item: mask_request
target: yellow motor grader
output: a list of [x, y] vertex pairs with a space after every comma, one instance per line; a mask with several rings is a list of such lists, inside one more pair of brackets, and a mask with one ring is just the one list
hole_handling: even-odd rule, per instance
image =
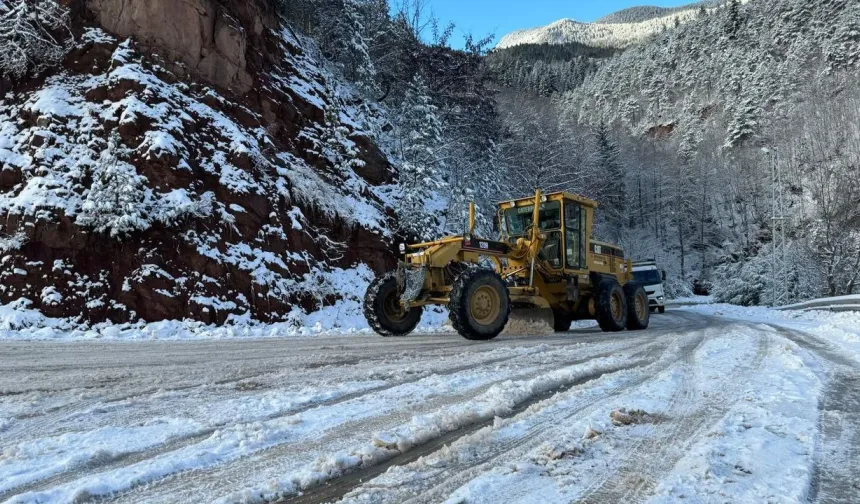
[[632, 265], [619, 247], [591, 239], [596, 201], [566, 193], [543, 194], [537, 190], [533, 197], [499, 203], [498, 216], [501, 238], [497, 241], [474, 237], [475, 217], [474, 204], [470, 204], [468, 230], [463, 236], [452, 236], [431, 242], [399, 246], [403, 257], [397, 270], [376, 279], [368, 288], [364, 302], [364, 313], [370, 326], [381, 336], [400, 336], [408, 334], [418, 326], [425, 305], [447, 306], [454, 328], [464, 337], [471, 340], [490, 340], [500, 334], [507, 324], [512, 310], [552, 310], [554, 331], [568, 331], [573, 320], [595, 319], [603, 331], [640, 330], [648, 328], [650, 314], [648, 298], [644, 288], [632, 282]]

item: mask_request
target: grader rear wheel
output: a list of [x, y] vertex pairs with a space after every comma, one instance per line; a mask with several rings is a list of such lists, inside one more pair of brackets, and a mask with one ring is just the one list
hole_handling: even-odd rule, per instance
[[650, 321], [650, 310], [648, 296], [643, 287], [635, 283], [631, 282], [626, 284], [623, 288], [628, 309], [627, 330], [642, 330], [647, 329]]
[[464, 338], [472, 340], [491, 340], [500, 334], [508, 322], [511, 306], [508, 289], [501, 277], [495, 271], [479, 269], [464, 271], [455, 281], [450, 295], [449, 306], [450, 317], [454, 327]]
[[363, 312], [371, 328], [377, 333], [384, 337], [408, 335], [417, 327], [423, 312], [423, 308], [404, 309], [400, 303], [400, 295], [395, 274], [389, 273], [373, 281], [368, 288], [364, 301]]
[[608, 281], [600, 284], [595, 300], [596, 313], [599, 326], [605, 332], [618, 332], [624, 330], [627, 324], [628, 312], [624, 291], [619, 284], [615, 282]]

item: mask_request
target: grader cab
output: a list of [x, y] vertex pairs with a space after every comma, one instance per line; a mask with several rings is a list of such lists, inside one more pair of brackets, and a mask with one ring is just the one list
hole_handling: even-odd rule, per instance
[[595, 319], [603, 331], [640, 330], [648, 328], [650, 313], [647, 294], [642, 287], [632, 282], [632, 265], [618, 246], [591, 240], [594, 212], [598, 203], [586, 198], [566, 193], [543, 194], [538, 190], [534, 196], [500, 203], [498, 213], [500, 239], [496, 241], [474, 237], [474, 206], [470, 204], [469, 231], [463, 235], [401, 247], [403, 257], [397, 270], [378, 278], [369, 286], [364, 303], [364, 313], [371, 327], [381, 336], [400, 336], [408, 334], [418, 326], [425, 305], [447, 306], [453, 326], [463, 337], [473, 340], [490, 340], [500, 334], [507, 324], [512, 311], [541, 309], [552, 313], [553, 327], [558, 332], [568, 331], [573, 320]]

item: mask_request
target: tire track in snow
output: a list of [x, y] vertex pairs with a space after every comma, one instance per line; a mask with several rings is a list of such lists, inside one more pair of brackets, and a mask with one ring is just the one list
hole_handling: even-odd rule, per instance
[[[35, 436], [42, 437], [46, 435], [56, 436], [71, 432], [76, 432], [74, 428], [49, 429], [100, 405], [109, 405], [133, 399], [141, 399], [159, 394], [194, 390], [207, 391], [208, 388], [240, 383], [271, 375], [276, 376], [283, 371], [279, 369], [267, 369], [262, 372], [258, 371], [215, 381], [174, 386], [158, 387], [149, 386], [145, 389], [106, 397], [93, 397], [50, 407], [40, 411], [20, 414], [11, 417], [15, 421], [0, 433], [0, 441], [19, 442]], [[373, 355], [359, 356], [346, 360], [327, 361], [322, 357], [300, 367], [312, 370], [328, 367], [359, 365], [365, 366], [376, 362], [389, 360], [406, 352], [412, 352], [416, 347], [423, 348], [429, 344], [409, 344], [405, 347], [395, 347], [388, 353], [379, 353], [375, 351]], [[453, 357], [462, 354], [462, 346], [470, 346], [469, 342], [453, 346], [439, 348], [438, 344], [429, 345], [436, 351], [413, 357], [418, 365], [430, 359]], [[46, 393], [104, 389], [110, 392], [110, 387], [116, 387], [116, 383], [105, 383], [97, 386], [81, 387], [70, 387], [39, 390]], [[479, 357], [485, 354], [497, 352], [499, 347], [486, 346], [470, 353], [470, 357]], [[36, 389], [13, 393], [19, 395], [34, 392]], [[554, 347], [562, 342], [552, 342]], [[284, 414], [292, 414], [296, 411], [288, 411]]]
[[[515, 345], [522, 347], [567, 347], [573, 344], [597, 343], [604, 349], [612, 345], [617, 353], [625, 351], [625, 342], [634, 347], [637, 342], [654, 337], [653, 331], [619, 341], [616, 335], [608, 335], [592, 330], [581, 330], [561, 335], [538, 337], [502, 337], [490, 344], [467, 342], [453, 335], [407, 338], [392, 341], [372, 338], [344, 337], [291, 341], [288, 351], [284, 349], [282, 340], [238, 340], [206, 342], [121, 342], [60, 344], [49, 342], [14, 344], [15, 358], [5, 360], [0, 366], [0, 370], [14, 371], [26, 368], [26, 363], [47, 362], [39, 368], [47, 371], [29, 382], [45, 383], [47, 387], [36, 386], [50, 394], [66, 388], [81, 390], [88, 388], [119, 390], [126, 385], [150, 387], [111, 398], [90, 400], [95, 404], [118, 401], [172, 390], [182, 390], [221, 384], [237, 383], [262, 376], [279, 374], [277, 370], [331, 368], [341, 375], [342, 367], [357, 363], [367, 366], [379, 361], [398, 361], [403, 358], [435, 365], [435, 360], [462, 355], [466, 357], [488, 353]], [[69, 410], [80, 409], [80, 401], [49, 408], [52, 414], [22, 425], [14, 423], [5, 429], [22, 427], [27, 431], [45, 431]], [[148, 459], [142, 452], [120, 455], [111, 466], [111, 459], [102, 459], [95, 465], [76, 469], [95, 474], [114, 466], [124, 467], [138, 458]], [[658, 321], [655, 328], [664, 320], [678, 328], [687, 328], [703, 324], [697, 317], [667, 316]], [[72, 387], [56, 386], [75, 382], [78, 367], [102, 371], [86, 377], [98, 385]], [[247, 364], [236, 367], [235, 363], [262, 363], [262, 370], [236, 375], [247, 370]], [[131, 372], [118, 377], [104, 370], [124, 368], [124, 364]], [[7, 383], [19, 383], [13, 373], [5, 372]], [[151, 387], [152, 382], [168, 384], [179, 382], [175, 387]], [[216, 373], [227, 374], [230, 379], [212, 380]], [[168, 452], [170, 447], [159, 446], [152, 449]], [[217, 397], [221, 390], [215, 390], [212, 395]], [[71, 362], [59, 366], [54, 362]], [[139, 421], [148, 417], [136, 415]], [[148, 373], [157, 372], [150, 380]], [[0, 348], [10, 348], [0, 342]], [[344, 359], [344, 355], [356, 357]]]
[[[257, 471], [271, 471], [274, 464], [281, 460], [288, 460], [299, 451], [311, 452], [314, 447], [324, 447], [331, 444], [331, 437], [324, 437], [297, 449], [294, 443], [283, 443], [256, 452], [248, 457], [191, 473], [178, 473], [144, 487], [142, 495], [132, 491], [119, 496], [117, 500], [131, 502], [143, 499], [156, 499], [153, 492], [163, 500], [168, 500], [175, 495], [192, 495], [202, 487], [212, 490], [225, 481], [243, 482], [245, 475]], [[399, 424], [422, 411], [436, 411], [446, 406], [467, 401], [501, 382], [512, 380], [528, 380], [557, 368], [563, 368], [581, 364], [638, 346], [640, 342], [632, 340], [613, 341], [612, 350], [582, 358], [569, 359], [557, 361], [524, 374], [504, 375], [475, 389], [465, 391], [461, 394], [441, 397], [430, 403], [425, 404], [420, 411], [412, 410], [408, 411], [396, 410], [382, 417], [374, 417], [355, 425], [349, 426], [349, 431], [367, 432], [368, 439], [374, 430]], [[523, 358], [520, 354], [504, 360], [507, 361]], [[474, 368], [473, 364], [461, 367], [460, 371]], [[336, 432], [331, 435], [335, 437], [341, 436], [342, 432]], [[222, 489], [221, 493], [228, 491], [232, 489]], [[558, 352], [564, 349], [550, 350]], [[272, 474], [274, 479], [279, 474]], [[543, 351], [536, 354], [547, 353]]]
[[[729, 397], [722, 395], [707, 395], [702, 402], [697, 379], [693, 375], [696, 368], [692, 352], [681, 365], [684, 376], [681, 380], [681, 387], [673, 394], [662, 415], [663, 419], [651, 426], [652, 435], [640, 438], [619, 455], [612, 458], [625, 461], [608, 474], [604, 473], [589, 485], [581, 498], [584, 503], [619, 502], [637, 502], [652, 492], [662, 476], [674, 467], [697, 437], [714, 423], [719, 421], [741, 398], [739, 393]], [[749, 382], [753, 374], [760, 369], [771, 347], [770, 338], [765, 334], [760, 334], [756, 346], [756, 352], [746, 364], [739, 367], [731, 375], [732, 387]]]
[[497, 419], [507, 419], [519, 415], [532, 406], [551, 398], [555, 395], [585, 384], [608, 374], [637, 367], [642, 361], [638, 361], [629, 366], [623, 366], [618, 368], [599, 371], [595, 373], [578, 379], [561, 387], [553, 389], [537, 395], [518, 405], [508, 414], [461, 427], [426, 443], [417, 446], [392, 458], [373, 466], [349, 473], [337, 479], [303, 491], [302, 495], [273, 500], [272, 503], [298, 504], [305, 504], [336, 501], [361, 484], [387, 471], [390, 467], [406, 465], [415, 461], [422, 457], [433, 453], [445, 446], [488, 426], [492, 425]]
[[[172, 439], [165, 443], [143, 451], [119, 454], [113, 457], [102, 457], [90, 464], [86, 464], [58, 474], [13, 488], [0, 494], [0, 502], [18, 494], [41, 491], [90, 475], [108, 471], [147, 460], [169, 452], [181, 449], [206, 439], [218, 430], [223, 428], [230, 423], [219, 423], [190, 435]], [[364, 390], [286, 410], [259, 418], [254, 421], [265, 421], [300, 414], [314, 408], [332, 406], [364, 396], [385, 391], [400, 386], [417, 382], [428, 376], [422, 374], [409, 379], [401, 380]], [[522, 357], [524, 354], [514, 354], [477, 363], [473, 362], [433, 374], [440, 376], [447, 376], [478, 367], [499, 364]], [[243, 378], [239, 380], [224, 381], [226, 383], [239, 382], [250, 378]], [[44, 419], [45, 423], [56, 419]], [[93, 406], [100, 401], [93, 401]]]
[[[571, 419], [582, 416], [596, 406], [621, 395], [629, 390], [642, 385], [652, 380], [654, 376], [678, 362], [687, 360], [704, 341], [704, 335], [698, 335], [681, 345], [677, 356], [659, 365], [658, 369], [645, 371], [639, 376], [614, 388], [599, 396], [583, 398], [560, 416], [548, 415], [533, 424], [524, 435], [505, 442], [488, 454], [463, 466], [450, 467], [441, 473], [449, 478], [405, 502], [412, 504], [424, 504], [443, 500], [451, 492], [466, 482], [498, 465], [498, 460], [503, 457], [509, 458], [518, 456], [547, 440], [557, 437], [558, 425], [562, 429]], [[660, 360], [658, 355], [651, 364], [658, 364]]]
[[[571, 387], [526, 407], [518, 414], [510, 415], [505, 418], [528, 418], [532, 416], [538, 417], [522, 434], [497, 443], [485, 453], [471, 454], [468, 459], [448, 460], [445, 467], [420, 475], [419, 487], [385, 487], [391, 490], [400, 490], [400, 494], [388, 495], [387, 501], [400, 502], [438, 502], [444, 499], [452, 490], [485, 470], [494, 466], [498, 459], [515, 454], [524, 449], [529, 449], [547, 439], [552, 439], [557, 433], [558, 426], [562, 425], [593, 406], [648, 380], [651, 366], [665, 357], [661, 355], [672, 345], [678, 335], [668, 334], [662, 336], [666, 341], [656, 341], [635, 361], [621, 370], [641, 369], [635, 377], [599, 395], [581, 397], [561, 411], [541, 416], [542, 404], [563, 400], [566, 392], [589, 390], [576, 387]], [[409, 451], [405, 453], [398, 466], [403, 466], [425, 456], [432, 458], [436, 455], [443, 458], [448, 449], [448, 441], [455, 445], [459, 443], [467, 446], [472, 443], [471, 435], [474, 431], [470, 431], [439, 444], [438, 449], [412, 458]], [[331, 492], [321, 489], [324, 496], [318, 499], [311, 496], [296, 502], [320, 502], [334, 500], [345, 495], [363, 482], [359, 481], [354, 484], [345, 484]], [[702, 341], [700, 336], [679, 347], [677, 356], [668, 358], [662, 367], [667, 367], [678, 360], [688, 347], [694, 348]], [[366, 487], [372, 490], [373, 482], [364, 477]], [[594, 377], [585, 384], [598, 379]]]
[[[151, 459], [170, 452], [183, 449], [206, 439], [219, 429], [223, 428], [228, 424], [220, 424], [191, 435], [173, 439], [165, 443], [143, 451], [120, 454], [114, 457], [99, 458], [95, 463], [76, 467], [50, 477], [19, 486], [2, 494], [0, 498], [6, 498], [21, 493], [43, 491], [85, 477], [114, 470]], [[409, 379], [399, 380], [380, 386], [345, 395], [329, 400], [315, 402], [299, 408], [294, 408], [254, 420], [259, 421], [273, 420], [290, 415], [296, 415], [315, 408], [334, 405], [404, 385], [417, 382], [430, 376], [446, 376], [478, 368], [502, 364], [512, 360], [546, 352], [548, 348], [561, 348], [566, 345], [545, 345], [541, 343], [532, 348], [526, 347], [504, 348], [484, 346], [487, 350], [468, 355], [467, 363], [458, 365], [429, 375], [422, 373]], [[612, 352], [618, 352], [636, 344], [634, 340], [611, 342], [608, 346], [612, 348]], [[432, 355], [423, 357], [428, 370], [439, 365], [434, 363]], [[505, 352], [506, 356], [487, 359], [485, 358], [500, 351]], [[445, 351], [446, 358], [461, 354]], [[443, 360], [443, 365], [452, 362]]]

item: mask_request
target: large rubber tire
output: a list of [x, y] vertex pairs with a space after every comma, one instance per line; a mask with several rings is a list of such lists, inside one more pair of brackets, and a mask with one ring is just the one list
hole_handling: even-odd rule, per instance
[[629, 282], [624, 285], [625, 300], [627, 304], [628, 312], [627, 329], [632, 331], [647, 329], [649, 325], [651, 312], [647, 293], [642, 286], [633, 282]]
[[364, 299], [363, 310], [366, 319], [369, 325], [375, 332], [384, 337], [399, 336], [404, 336], [414, 331], [420, 321], [424, 308], [413, 308], [406, 312], [400, 305], [400, 294], [398, 290], [397, 281], [395, 273], [389, 273], [372, 281], [368, 288]]
[[511, 304], [507, 285], [495, 271], [483, 269], [475, 269], [464, 272], [457, 277], [452, 288], [448, 306], [453, 326], [462, 337], [471, 340], [491, 340], [500, 334], [506, 326], [510, 316]]
[[665, 314], [666, 308], [665, 306], [662, 306], [658, 307], [659, 314]]
[[567, 313], [560, 311], [554, 311], [553, 316], [554, 314], [554, 331], [559, 333], [564, 332], [568, 332], [572, 324], [572, 317]]
[[628, 313], [624, 292], [620, 285], [616, 282], [610, 281], [606, 281], [601, 283], [596, 294], [595, 302], [596, 316], [599, 327], [605, 332], [617, 332], [622, 331], [626, 328]]

